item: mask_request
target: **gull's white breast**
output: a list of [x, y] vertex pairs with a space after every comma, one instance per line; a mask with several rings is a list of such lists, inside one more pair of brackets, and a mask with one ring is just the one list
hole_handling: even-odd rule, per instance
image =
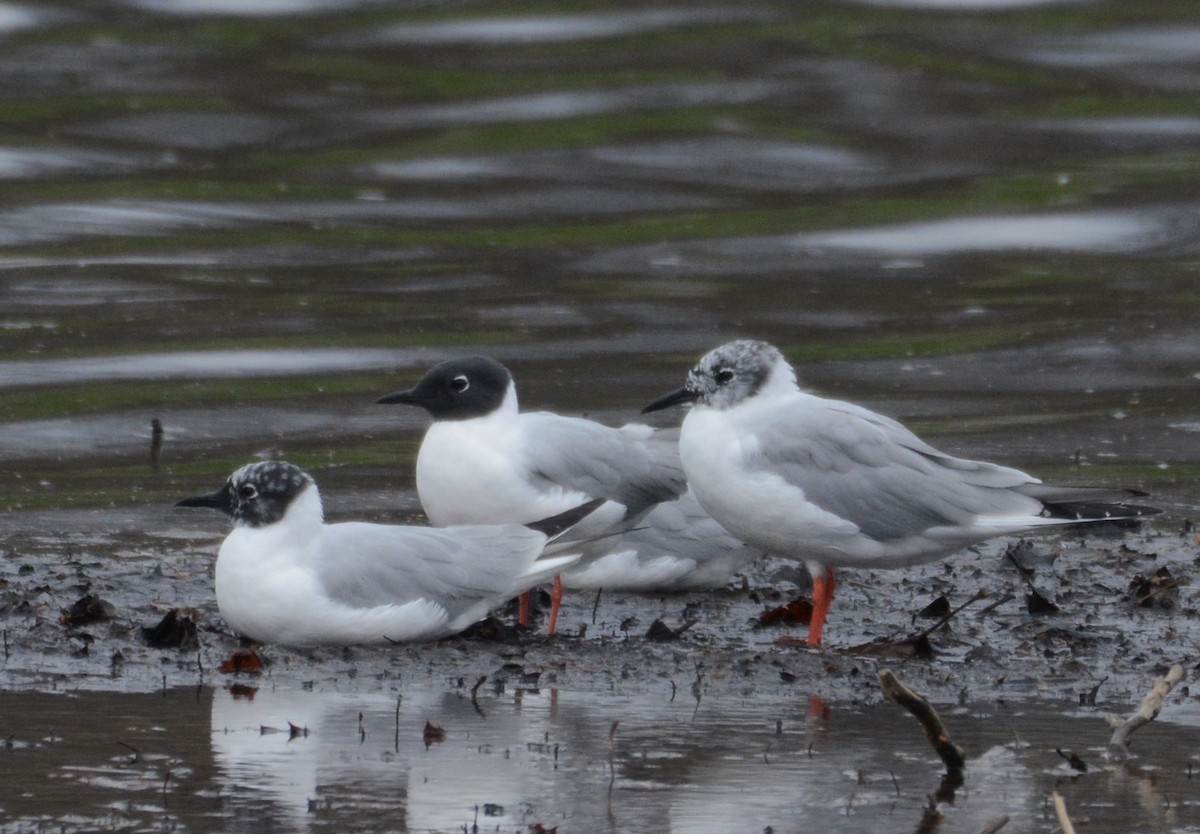
[[500, 412], [471, 420], [435, 422], [430, 426], [420, 447], [416, 468], [418, 493], [423, 507], [431, 522], [437, 526], [480, 523], [528, 523], [545, 519], [585, 503], [591, 497], [575, 491], [533, 483], [523, 450], [526, 440], [517, 416]]

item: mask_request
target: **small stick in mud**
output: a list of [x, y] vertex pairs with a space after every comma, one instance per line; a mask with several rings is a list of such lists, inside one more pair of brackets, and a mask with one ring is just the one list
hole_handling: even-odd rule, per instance
[[977, 612], [976, 616], [981, 617], [991, 612], [1000, 606], [1009, 602], [1016, 598], [1016, 595], [1010, 592], [1006, 592], [1005, 594], [984, 608]]
[[889, 670], [879, 670], [878, 675], [883, 693], [888, 698], [900, 704], [917, 718], [925, 730], [931, 745], [948, 768], [953, 769], [962, 769], [965, 765], [965, 757], [961, 748], [954, 744], [937, 713], [924, 698], [907, 687]]
[[952, 618], [969, 606], [985, 598], [989, 595], [987, 589], [980, 589], [969, 599], [943, 616], [938, 622], [921, 633], [916, 639], [927, 639], [929, 636], [942, 627]]
[[981, 834], [995, 834], [1005, 826], [1010, 821], [1010, 817], [1007, 815], [1001, 815], [988, 823], [980, 833]]
[[478, 702], [478, 692], [480, 688], [487, 680], [487, 675], [482, 675], [476, 681], [471, 690], [471, 703], [476, 712], [482, 717], [486, 717], [486, 714]]
[[164, 432], [162, 422], [157, 418], [153, 418], [151, 422], [152, 435], [150, 453], [152, 471], [156, 473], [160, 471], [161, 466], [160, 461]]
[[1144, 698], [1137, 711], [1124, 720], [1110, 714], [1107, 718], [1109, 725], [1115, 729], [1109, 742], [1110, 752], [1122, 758], [1128, 753], [1129, 737], [1137, 730], [1154, 720], [1160, 712], [1164, 699], [1184, 677], [1184, 671], [1181, 665], [1176, 664], [1172, 666], [1165, 677], [1154, 679], [1151, 690]]
[[1076, 831], [1068, 815], [1065, 802], [1056, 791], [1052, 793], [1052, 801], [1054, 805], [1056, 816], [1063, 834], [1076, 834]]
[[402, 703], [402, 695], [398, 694], [396, 700], [395, 716], [394, 735], [394, 750], [399, 753], [400, 741], [400, 715]]
[[608, 735], [609, 748], [608, 752], [608, 756], [610, 771], [610, 781], [608, 787], [609, 794], [611, 795], [615, 782], [615, 764], [614, 760], [615, 746], [615, 738], [619, 723], [619, 720], [614, 720], [611, 724]]

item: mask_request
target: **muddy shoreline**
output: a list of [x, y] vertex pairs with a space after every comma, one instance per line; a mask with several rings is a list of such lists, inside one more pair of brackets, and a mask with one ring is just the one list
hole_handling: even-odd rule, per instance
[[[300, 652], [265, 646], [271, 685], [309, 685], [318, 680], [350, 680], [382, 690], [417, 683], [434, 686], [534, 675], [542, 687], [634, 692], [701, 681], [705, 691], [727, 695], [816, 695], [834, 702], [878, 700], [875, 669], [894, 666], [935, 702], [950, 703], [1003, 699], [1041, 699], [1070, 704], [1102, 681], [1103, 700], [1133, 701], [1148, 679], [1174, 662], [1195, 665], [1200, 645], [1200, 618], [1188, 577], [1197, 557], [1196, 541], [1176, 516], [1163, 515], [1135, 530], [1039, 537], [1018, 551], [1030, 574], [1026, 581], [1006, 553], [1015, 540], [993, 542], [935, 564], [902, 571], [848, 571], [833, 610], [829, 645], [820, 651], [803, 647], [804, 625], [760, 626], [762, 614], [808, 592], [805, 572], [782, 560], [763, 559], [718, 591], [668, 595], [570, 592], [564, 605], [564, 632], [554, 638], [504, 627], [438, 642], [378, 648], [327, 648]], [[9, 536], [0, 587], [5, 643], [0, 682], [4, 688], [63, 691], [94, 689], [147, 692], [178, 685], [227, 685], [232, 679], [218, 668], [242, 644], [219, 619], [210, 580], [221, 526], [172, 514], [176, 527], [163, 535]], [[198, 647], [153, 649], [142, 634], [175, 608], [195, 622]], [[929, 637], [932, 653], [918, 658], [904, 640], [938, 622], [916, 615], [940, 597], [954, 608], [978, 594], [985, 594]], [[103, 608], [70, 622], [70, 607], [88, 596], [103, 601]], [[1028, 601], [1034, 592], [1051, 606]], [[646, 634], [661, 620], [658, 638]]]

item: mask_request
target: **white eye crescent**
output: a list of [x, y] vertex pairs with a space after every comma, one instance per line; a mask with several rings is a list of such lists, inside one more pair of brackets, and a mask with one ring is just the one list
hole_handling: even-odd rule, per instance
[[450, 384], [452, 389], [458, 393], [462, 393], [468, 390], [470, 386], [470, 380], [464, 375], [458, 375], [452, 379]]
[[253, 485], [247, 484], [239, 488], [238, 493], [239, 497], [245, 500], [252, 500], [258, 496], [258, 490]]
[[727, 368], [717, 370], [713, 377], [718, 384], [725, 384], [733, 380], [735, 376], [734, 372]]

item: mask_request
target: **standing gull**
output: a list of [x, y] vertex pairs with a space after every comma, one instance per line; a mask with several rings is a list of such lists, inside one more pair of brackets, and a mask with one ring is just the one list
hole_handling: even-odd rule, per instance
[[576, 562], [577, 555], [542, 557], [546, 543], [597, 508], [599, 502], [577, 506], [537, 524], [475, 525], [439, 529], [358, 522], [325, 524], [319, 491], [311, 476], [291, 463], [272, 461], [249, 464], [234, 472], [219, 491], [178, 501], [176, 506], [217, 508], [233, 517], [234, 528], [221, 544], [215, 570], [215, 591], [220, 612], [233, 630], [256, 641], [294, 646], [366, 644], [432, 639], [453, 634], [483, 618], [491, 609]]
[[[599, 510], [564, 536], [563, 542], [577, 542], [584, 558], [564, 579], [567, 586], [635, 590], [671, 590], [718, 585], [756, 554], [709, 517], [685, 488], [675, 432], [658, 432], [643, 424], [612, 428], [589, 420], [543, 412], [519, 412], [515, 383], [507, 368], [488, 357], [471, 357], [446, 361], [432, 368], [412, 389], [384, 396], [378, 402], [414, 405], [426, 409], [434, 419], [421, 444], [416, 465], [417, 491], [432, 524], [521, 522], [551, 514], [590, 499], [605, 499]], [[554, 634], [562, 585], [556, 582], [548, 630]]]
[[736, 536], [771, 553], [804, 562], [813, 577], [814, 604], [808, 643], [817, 646], [835, 588], [835, 568], [898, 568], [938, 560], [970, 544], [1001, 535], [1066, 524], [1137, 517], [1158, 511], [1126, 502], [1142, 494], [1136, 491], [1049, 486], [1014, 468], [953, 457], [931, 447], [894, 420], [849, 403], [825, 399], [799, 390], [793, 368], [776, 348], [762, 341], [733, 341], [707, 353], [689, 373], [685, 385], [647, 405], [643, 413], [691, 403], [680, 434], [680, 456], [688, 481], [703, 507]]

